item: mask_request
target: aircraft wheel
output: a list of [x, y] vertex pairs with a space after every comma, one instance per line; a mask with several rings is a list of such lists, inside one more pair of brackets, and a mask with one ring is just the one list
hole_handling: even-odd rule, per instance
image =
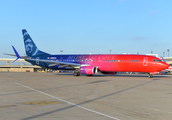
[[150, 74], [149, 73], [149, 78], [152, 78], [154, 76]]
[[75, 76], [80, 76], [80, 73], [76, 71], [72, 74]]
[[80, 74], [81, 73], [77, 72], [77, 76], [80, 76]]
[[77, 76], [77, 72], [74, 72], [73, 75], [76, 76]]

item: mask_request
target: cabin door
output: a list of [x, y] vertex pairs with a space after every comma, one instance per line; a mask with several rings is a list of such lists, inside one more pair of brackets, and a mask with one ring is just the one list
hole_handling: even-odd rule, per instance
[[147, 66], [148, 64], [148, 57], [144, 57], [143, 60], [143, 66]]

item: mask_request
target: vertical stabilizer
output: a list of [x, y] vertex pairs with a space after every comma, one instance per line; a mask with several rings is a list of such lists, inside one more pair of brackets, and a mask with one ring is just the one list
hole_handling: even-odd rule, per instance
[[27, 56], [32, 57], [33, 56], [48, 55], [48, 54], [39, 50], [34, 42], [28, 33], [26, 29], [23, 29], [22, 32], [23, 37], [24, 41], [25, 51]]

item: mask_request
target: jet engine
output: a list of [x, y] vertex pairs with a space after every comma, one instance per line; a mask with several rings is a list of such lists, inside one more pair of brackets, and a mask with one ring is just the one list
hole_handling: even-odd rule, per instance
[[98, 67], [92, 66], [84, 66], [79, 68], [79, 73], [82, 74], [92, 75], [98, 73]]

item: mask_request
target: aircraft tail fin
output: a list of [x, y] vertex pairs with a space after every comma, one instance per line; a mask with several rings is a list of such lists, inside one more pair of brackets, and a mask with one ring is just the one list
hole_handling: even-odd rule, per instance
[[35, 56], [49, 55], [49, 54], [39, 50], [34, 42], [28, 33], [26, 29], [23, 29], [22, 32], [23, 37], [24, 41], [24, 43], [26, 55], [30, 57]]
[[160, 57], [160, 60], [166, 63], [166, 62], [163, 57]]

